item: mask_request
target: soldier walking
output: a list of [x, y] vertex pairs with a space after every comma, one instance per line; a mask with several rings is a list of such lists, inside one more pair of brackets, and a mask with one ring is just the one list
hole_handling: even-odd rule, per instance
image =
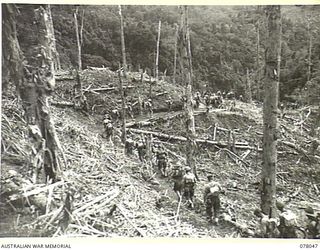
[[141, 138], [137, 144], [137, 147], [139, 159], [141, 162], [145, 161], [146, 153], [146, 149], [147, 149], [145, 141], [142, 139]]
[[104, 118], [103, 123], [105, 131], [106, 139], [111, 142], [112, 140], [113, 135], [114, 131], [113, 125], [111, 120], [109, 116], [109, 115], [106, 114]]
[[160, 172], [163, 177], [167, 177], [168, 175], [167, 171], [168, 165], [168, 156], [166, 151], [162, 148], [164, 147], [160, 147], [158, 152], [157, 153], [156, 158], [157, 156], [157, 162], [158, 168]]
[[183, 176], [184, 194], [183, 196], [186, 198], [188, 205], [189, 208], [193, 208], [194, 206], [193, 200], [194, 196], [195, 185], [196, 183], [196, 179], [195, 175], [191, 172], [191, 169], [188, 165], [185, 169], [186, 172], [184, 176]]
[[221, 185], [213, 180], [213, 176], [209, 175], [208, 177], [207, 175], [208, 182], [205, 186], [204, 192], [204, 196], [203, 197], [206, 208], [207, 219], [208, 219], [211, 224], [213, 221], [218, 224], [218, 218], [220, 210], [221, 205], [220, 204], [220, 197], [219, 197], [222, 190]]

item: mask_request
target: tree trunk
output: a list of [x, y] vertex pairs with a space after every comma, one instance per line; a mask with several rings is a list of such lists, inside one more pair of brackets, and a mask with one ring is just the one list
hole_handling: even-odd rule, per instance
[[83, 10], [81, 18], [80, 34], [80, 44], [82, 47], [83, 43], [83, 34], [84, 20], [85, 10]]
[[[280, 35], [279, 36], [279, 43], [277, 59], [277, 74], [278, 86], [278, 90], [280, 85], [281, 68], [281, 56], [282, 40], [282, 20], [281, 11], [280, 13], [279, 30]], [[278, 93], [278, 97], [279, 98], [279, 95]], [[278, 99], [278, 101], [280, 100]]]
[[[191, 81], [191, 86], [193, 83], [193, 75], [192, 60], [191, 47], [190, 36], [190, 32], [189, 27], [187, 22], [186, 20], [187, 25], [187, 35], [186, 33], [187, 42], [188, 48], [187, 46], [188, 52], [188, 57], [189, 65], [189, 69]], [[186, 19], [187, 21], [188, 19], [188, 11], [186, 15]]]
[[251, 103], [252, 102], [252, 98], [251, 85], [251, 79], [250, 77], [249, 70], [247, 67], [246, 76], [246, 96], [247, 94], [246, 99], [248, 103]]
[[161, 26], [161, 20], [159, 21], [158, 32], [157, 45], [156, 60], [156, 81], [160, 80], [159, 79], [159, 67], [158, 69], [159, 65], [158, 66], [159, 62], [159, 50], [160, 42]]
[[120, 22], [121, 40], [122, 56], [122, 65], [123, 69], [124, 77], [127, 78], [127, 68], [126, 55], [125, 46], [124, 31], [124, 27], [123, 18], [122, 14], [121, 5], [119, 5], [119, 10]]
[[307, 25], [309, 40], [308, 57], [308, 66], [307, 77], [307, 81], [308, 83], [311, 79], [311, 68], [312, 62], [311, 64], [312, 48], [312, 39], [310, 23], [310, 17], [307, 17]]
[[121, 114], [122, 120], [122, 133], [121, 137], [122, 143], [124, 143], [125, 145], [126, 139], [126, 107], [125, 98], [123, 88], [121, 76], [121, 72], [120, 68], [118, 72], [119, 82], [119, 88], [121, 96], [122, 104], [122, 116]]
[[173, 77], [173, 83], [176, 84], [176, 76], [177, 60], [177, 44], [178, 38], [179, 26], [176, 24], [175, 42], [174, 49], [174, 62]]
[[152, 99], [152, 80], [151, 73], [150, 71], [149, 82], [149, 99]]
[[16, 23], [16, 6], [12, 4], [2, 4], [2, 15], [3, 21], [2, 32], [2, 39], [3, 51], [2, 57], [3, 61], [2, 70], [2, 87], [4, 88], [12, 82], [15, 84], [18, 91], [26, 84], [26, 79], [24, 79], [24, 66], [23, 62], [24, 58], [17, 38]]
[[26, 120], [29, 126], [31, 137], [30, 139], [35, 149], [35, 154], [41, 158], [41, 165], [34, 165], [34, 171], [37, 172], [41, 169], [46, 180], [50, 179], [55, 183], [58, 164], [56, 151], [59, 146], [59, 142], [56, 136], [53, 124], [50, 119], [50, 109], [48, 103], [48, 96], [53, 90], [55, 85], [53, 56], [51, 49], [52, 39], [48, 13], [42, 6], [34, 10], [36, 22], [33, 23], [33, 29], [38, 35], [38, 44], [34, 46], [30, 60], [26, 63], [23, 57], [17, 38], [15, 18], [15, 6], [9, 4], [3, 5], [4, 21], [4, 26], [3, 35], [4, 43], [7, 47], [4, 51], [4, 57], [7, 61], [7, 65], [9, 66], [10, 76], [13, 80], [19, 92], [25, 112]]
[[77, 7], [75, 12], [74, 14], [75, 26], [76, 32], [76, 36], [78, 52], [78, 70], [81, 71], [82, 69], [81, 51], [81, 45], [79, 32], [78, 19], [77, 20], [78, 12], [78, 7]]
[[197, 178], [197, 174], [195, 162], [195, 151], [196, 147], [195, 136], [195, 127], [193, 110], [192, 89], [192, 72], [190, 48], [189, 49], [190, 44], [188, 34], [188, 7], [184, 6], [181, 10], [181, 22], [179, 30], [178, 43], [178, 50], [180, 69], [183, 74], [183, 79], [185, 80], [185, 84], [186, 103], [185, 108], [187, 143], [188, 141], [186, 150], [187, 154], [187, 163], [193, 170]]
[[311, 126], [310, 135], [312, 137], [312, 141], [310, 149], [310, 154], [314, 156], [316, 151], [319, 146], [319, 142], [318, 138], [320, 138], [319, 130], [320, 126], [320, 104], [319, 104], [315, 119], [313, 125]]
[[152, 148], [153, 138], [151, 134], [145, 136], [146, 140], [146, 142], [145, 140], [146, 144], [146, 158], [147, 162], [151, 167], [152, 165]]
[[260, 101], [260, 78], [261, 80], [260, 71], [260, 21], [258, 21], [257, 26], [257, 54], [256, 58], [257, 68], [257, 100]]
[[47, 5], [46, 9], [48, 13], [48, 23], [50, 28], [49, 29], [49, 38], [52, 42], [51, 45], [51, 49], [53, 54], [54, 68], [56, 70], [60, 70], [61, 68], [61, 66], [59, 54], [56, 48], [56, 42], [54, 34], [54, 28], [50, 5]]
[[263, 157], [262, 176], [261, 206], [262, 212], [271, 217], [275, 217], [276, 215], [275, 203], [276, 195], [276, 179], [277, 157], [277, 118], [278, 96], [278, 81], [279, 71], [277, 74], [277, 60], [279, 59], [278, 55], [280, 54], [280, 19], [281, 13], [280, 6], [271, 5], [266, 7], [267, 23], [267, 29], [265, 67], [265, 94], [263, 110]]
[[142, 100], [140, 91], [138, 91], [138, 103], [139, 115], [141, 116], [143, 112], [143, 100]]

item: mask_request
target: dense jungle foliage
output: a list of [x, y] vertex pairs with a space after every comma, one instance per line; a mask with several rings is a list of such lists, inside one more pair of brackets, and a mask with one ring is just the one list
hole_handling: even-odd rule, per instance
[[[194, 77], [194, 84], [196, 88], [203, 87], [207, 85], [213, 90], [228, 90], [232, 89], [239, 95], [244, 93], [248, 70], [252, 83], [253, 96], [259, 99], [257, 88], [263, 89], [264, 39], [266, 32], [265, 14], [262, 6], [189, 6], [189, 20]], [[298, 93], [307, 87], [311, 89], [320, 85], [320, 6], [282, 6], [282, 42], [280, 96]], [[125, 41], [128, 65], [130, 70], [146, 69], [150, 72], [154, 71], [158, 22], [162, 20], [160, 48], [159, 70], [167, 76], [172, 78], [173, 72], [175, 37], [175, 30], [180, 18], [180, 11], [178, 6], [158, 6], [131, 5], [123, 6]], [[80, 18], [83, 13], [83, 34], [82, 55], [83, 67], [90, 66], [100, 67], [103, 65], [114, 70], [118, 68], [121, 58], [120, 25], [118, 6], [104, 5], [80, 5], [79, 7]], [[77, 66], [77, 48], [74, 19], [73, 15], [76, 9], [75, 5], [52, 5], [52, 12], [58, 51], [60, 55], [62, 66], [68, 68]], [[32, 39], [37, 35], [29, 28], [31, 13], [35, 6], [21, 5], [18, 20], [18, 27], [19, 41], [25, 53], [32, 43]], [[308, 81], [308, 68], [309, 64], [311, 68], [311, 74]], [[308, 61], [311, 43], [311, 62]]]

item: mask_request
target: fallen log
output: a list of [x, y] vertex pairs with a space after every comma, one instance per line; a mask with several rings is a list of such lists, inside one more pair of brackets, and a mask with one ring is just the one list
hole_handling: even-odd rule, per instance
[[166, 139], [171, 140], [186, 141], [188, 140], [184, 137], [180, 136], [169, 135], [159, 132], [155, 132], [143, 130], [128, 128], [126, 129], [129, 131], [135, 133], [145, 134], [152, 135], [157, 137]]
[[55, 80], [58, 81], [73, 80], [74, 80], [76, 79], [72, 76], [55, 76]]
[[67, 74], [63, 75], [55, 75], [54, 79], [57, 81], [71, 81], [75, 79], [73, 75]]
[[94, 207], [98, 205], [97, 204], [106, 199], [112, 197], [112, 198], [116, 196], [120, 193], [118, 189], [114, 189], [107, 193], [97, 197], [89, 202], [88, 202], [80, 207], [76, 209], [73, 211], [73, 215], [79, 214], [80, 212], [88, 210], [90, 207]]
[[127, 123], [126, 122], [126, 126], [127, 128], [135, 126], [139, 126], [139, 127], [143, 126], [147, 126], [152, 125], [156, 122], [160, 120], [167, 121], [172, 119], [182, 114], [178, 112], [171, 115], [166, 116], [154, 117], [149, 118], [145, 120], [139, 121], [135, 121]]
[[154, 122], [153, 122], [146, 120], [144, 121], [140, 121], [134, 122], [136, 121], [132, 122], [126, 123], [126, 128], [129, 128], [135, 126], [141, 127], [144, 126], [148, 126], [153, 125]]
[[12, 194], [9, 198], [9, 200], [12, 201], [19, 199], [26, 198], [30, 196], [36, 195], [40, 193], [47, 192], [50, 188], [54, 188], [62, 185], [65, 183], [62, 181], [60, 181], [49, 185], [36, 185], [29, 187], [32, 188], [28, 191], [22, 190], [24, 189], [20, 190], [19, 189], [20, 193]]
[[51, 99], [50, 104], [58, 107], [73, 107], [74, 105], [74, 103], [73, 102], [65, 101], [56, 101], [52, 100]]
[[156, 97], [161, 96], [169, 93], [167, 92], [162, 92], [157, 94], [151, 97], [154, 97], [152, 98]]
[[[210, 145], [214, 145], [219, 147], [223, 147], [224, 148], [228, 146], [229, 145], [225, 142], [221, 142], [210, 140], [200, 139], [196, 139], [197, 144], [198, 143], [201, 143]], [[243, 142], [236, 142], [234, 146], [234, 148], [239, 149], [250, 149], [254, 150], [255, 148], [251, 146], [243, 144]]]
[[[155, 132], [143, 130], [128, 128], [126, 130], [131, 131], [129, 132], [144, 134], [152, 135], [156, 137], [165, 139], [169, 141], [171, 140], [176, 141], [186, 142], [187, 140], [187, 138], [180, 136], [170, 135], [159, 132]], [[227, 143], [223, 142], [214, 141], [210, 140], [200, 139], [196, 139], [194, 140], [198, 143], [204, 144], [221, 147], [221, 148], [225, 148], [228, 146]], [[235, 143], [235, 148], [238, 149], [255, 149], [254, 147], [242, 145], [237, 145], [239, 144]]]
[[[81, 91], [86, 92], [100, 92], [107, 91], [118, 90], [118, 87], [99, 87], [101, 88], [89, 89], [84, 89]], [[123, 89], [129, 89], [136, 88], [136, 86], [128, 85], [130, 86], [123, 86]]]
[[87, 66], [87, 69], [91, 70], [102, 71], [110, 71], [113, 72], [107, 67], [99, 67]]

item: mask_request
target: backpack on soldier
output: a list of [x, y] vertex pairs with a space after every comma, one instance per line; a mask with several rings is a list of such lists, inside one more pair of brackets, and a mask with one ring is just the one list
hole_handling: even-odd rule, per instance
[[182, 176], [182, 170], [180, 166], [177, 166], [173, 168], [172, 171], [172, 176], [173, 178], [177, 178]]
[[185, 180], [185, 182], [188, 186], [190, 184], [194, 184], [195, 182], [195, 180], [193, 174], [186, 174], [184, 178]]
[[219, 191], [220, 191], [219, 187], [216, 185], [211, 187], [210, 187], [208, 196], [213, 196], [211, 197], [218, 196], [219, 195]]

